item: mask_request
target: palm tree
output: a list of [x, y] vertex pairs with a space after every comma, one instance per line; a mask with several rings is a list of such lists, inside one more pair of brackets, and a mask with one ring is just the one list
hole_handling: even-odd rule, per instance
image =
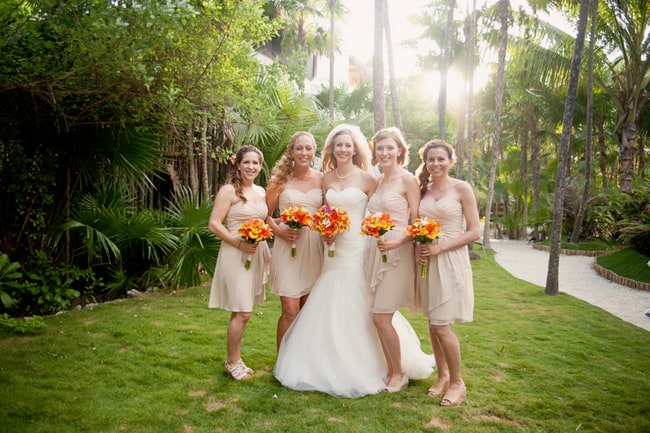
[[398, 94], [397, 89], [397, 85], [394, 68], [392, 40], [390, 21], [388, 9], [388, 2], [384, 6], [384, 22], [387, 50], [389, 77], [389, 84], [394, 125], [403, 132], [403, 125], [400, 111]]
[[547, 295], [556, 296], [559, 292], [558, 282], [559, 274], [559, 259], [562, 230], [564, 219], [564, 199], [567, 171], [566, 173], [570, 150], [571, 133], [582, 57], [590, 0], [581, 0], [577, 32], [571, 66], [569, 84], [566, 99], [562, 127], [562, 134], [557, 171], [555, 193], [555, 200], [551, 233], [549, 263], [545, 291]]
[[598, 11], [599, 21], [598, 29], [599, 39], [602, 44], [603, 56], [602, 60], [608, 69], [609, 75], [597, 79], [616, 104], [618, 115], [615, 131], [619, 144], [620, 165], [619, 176], [619, 187], [622, 192], [629, 192], [633, 189], [635, 148], [638, 138], [638, 131], [641, 127], [641, 113], [650, 95], [648, 88], [650, 81], [650, 61], [647, 56], [650, 51], [650, 35], [649, 31], [650, 9], [646, 0], [607, 0], [600, 2]]
[[490, 224], [491, 210], [494, 192], [494, 186], [496, 178], [496, 170], [499, 157], [499, 153], [501, 137], [501, 115], [503, 107], [503, 99], [505, 84], [505, 61], [508, 39], [508, 26], [510, 7], [509, 0], [499, 0], [498, 7], [498, 15], [501, 26], [499, 31], [498, 42], [498, 60], [496, 84], [494, 126], [492, 136], [492, 159], [488, 184], [487, 202], [485, 212], [485, 220], [483, 240], [483, 245], [485, 249], [490, 249]]
[[593, 99], [594, 53], [596, 29], [598, 0], [592, 0], [591, 13], [591, 23], [587, 72], [587, 115], [586, 122], [585, 153], [584, 183], [582, 196], [572, 232], [570, 242], [574, 243], [578, 242], [582, 229], [582, 225], [586, 211], [590, 193], [592, 174], [593, 150], [592, 136], [593, 114]]
[[374, 130], [376, 131], [386, 126], [384, 83], [384, 73], [383, 48], [384, 26], [384, 0], [375, 0], [374, 33], [373, 73], [373, 97], [374, 119]]

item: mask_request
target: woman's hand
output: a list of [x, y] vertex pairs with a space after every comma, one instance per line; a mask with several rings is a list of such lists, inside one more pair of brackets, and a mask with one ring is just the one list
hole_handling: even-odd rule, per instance
[[401, 246], [402, 243], [400, 239], [384, 240], [380, 238], [380, 239], [377, 243], [377, 247], [380, 253], [384, 254], [389, 251], [397, 248]]
[[300, 238], [302, 230], [298, 230], [292, 229], [286, 226], [280, 226], [283, 227], [276, 231], [276, 235], [285, 241], [290, 244], [295, 244]]
[[237, 248], [243, 252], [243, 253], [250, 254], [250, 255], [255, 254], [257, 247], [257, 243], [250, 243], [244, 240], [240, 240], [242, 241], [239, 243]]
[[330, 246], [335, 243], [336, 237], [337, 236], [323, 236], [323, 239], [325, 243], [329, 246]]

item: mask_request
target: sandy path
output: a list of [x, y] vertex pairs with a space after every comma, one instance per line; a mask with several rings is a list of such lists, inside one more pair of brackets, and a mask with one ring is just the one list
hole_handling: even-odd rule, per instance
[[[603, 309], [626, 321], [644, 329], [650, 331], [650, 319], [646, 318], [644, 313], [650, 306], [650, 291], [629, 288], [612, 282], [598, 275], [593, 268], [594, 258], [590, 257], [561, 255], [559, 269], [559, 288], [561, 292], [571, 295]], [[495, 261], [513, 276], [540, 286], [545, 287], [549, 252], [535, 250], [525, 241], [497, 240], [491, 240], [491, 246], [496, 252]]]

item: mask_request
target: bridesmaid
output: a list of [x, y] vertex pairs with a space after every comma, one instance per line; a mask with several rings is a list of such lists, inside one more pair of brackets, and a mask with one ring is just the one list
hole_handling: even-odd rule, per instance
[[[323, 257], [323, 242], [321, 236], [307, 227], [295, 230], [272, 218], [273, 213], [278, 207], [280, 212], [292, 206], [302, 206], [311, 213], [316, 212], [323, 202], [322, 185], [323, 174], [311, 168], [317, 146], [313, 136], [310, 132], [299, 131], [294, 134], [289, 141], [285, 154], [275, 165], [268, 185], [266, 202], [269, 214], [267, 221], [275, 233], [270, 279], [271, 292], [280, 296], [282, 311], [277, 326], [277, 346], [278, 350], [283, 337], [289, 327], [306, 301], [310, 291], [321, 272]], [[292, 245], [295, 245], [296, 253], [295, 257], [291, 256]]]
[[[409, 221], [409, 215], [414, 218], [418, 216], [419, 192], [416, 177], [403, 168], [408, 162], [408, 147], [399, 129], [393, 127], [380, 130], [372, 137], [373, 148], [372, 165], [379, 165], [382, 173], [376, 189], [368, 202], [368, 214], [380, 212], [389, 214], [396, 225], [379, 240], [370, 237], [370, 245], [366, 271], [366, 277], [370, 284], [370, 291], [375, 294], [372, 310], [373, 321], [378, 333], [388, 369], [386, 380], [386, 392], [396, 392], [408, 387], [409, 379], [402, 367], [400, 340], [393, 323], [393, 317], [399, 308], [405, 306], [414, 308], [414, 270], [415, 264], [411, 238], [406, 233], [406, 227]], [[382, 262], [381, 255], [386, 255], [387, 263]]]
[[427, 390], [430, 397], [442, 397], [440, 404], [444, 406], [458, 406], [466, 399], [466, 387], [461, 375], [461, 353], [459, 341], [451, 328], [452, 323], [472, 322], [474, 303], [472, 272], [467, 245], [480, 238], [480, 223], [476, 200], [471, 186], [466, 182], [449, 177], [449, 171], [455, 161], [452, 147], [442, 140], [432, 140], [424, 145], [420, 153], [423, 163], [418, 178], [421, 196], [419, 215], [436, 221], [441, 225], [439, 242], [416, 244], [416, 258], [419, 265], [427, 264], [429, 270], [426, 279], [417, 277], [418, 290], [425, 314], [428, 318], [431, 343], [438, 369], [437, 381]]
[[[268, 215], [264, 188], [253, 183], [262, 168], [263, 156], [260, 150], [253, 146], [243, 146], [238, 151], [235, 158], [235, 165], [231, 170], [227, 183], [220, 188], [215, 198], [214, 205], [209, 222], [209, 230], [222, 240], [213, 278], [209, 301], [209, 308], [221, 308], [232, 312], [227, 332], [227, 356], [225, 367], [227, 374], [234, 380], [247, 379], [255, 372], [245, 365], [241, 357], [241, 348], [245, 327], [250, 317], [254, 304], [262, 303], [265, 299], [265, 281], [270, 260], [270, 249], [264, 240], [256, 245], [244, 241], [238, 233], [241, 224], [252, 219], [264, 219]], [[248, 255], [252, 255], [250, 269], [245, 269], [245, 263]]]

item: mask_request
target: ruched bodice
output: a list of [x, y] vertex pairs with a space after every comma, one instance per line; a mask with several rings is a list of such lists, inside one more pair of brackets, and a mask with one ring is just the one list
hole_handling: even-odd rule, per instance
[[393, 231], [404, 232], [408, 223], [409, 211], [408, 202], [404, 196], [394, 192], [389, 192], [381, 194], [376, 193], [371, 197], [368, 203], [368, 213], [373, 214], [380, 212], [389, 213], [395, 224]]
[[419, 212], [421, 216], [425, 216], [438, 222], [441, 226], [439, 239], [446, 239], [456, 237], [464, 232], [464, 222], [462, 206], [459, 201], [451, 198], [443, 198], [435, 202], [431, 200], [423, 200], [420, 204]]
[[236, 234], [243, 223], [255, 219], [265, 220], [267, 213], [267, 204], [263, 201], [253, 203], [250, 201], [244, 202], [240, 200], [232, 204], [224, 222], [224, 224], [230, 232]]
[[322, 205], [323, 197], [321, 188], [315, 188], [305, 192], [299, 190], [287, 188], [283, 190], [279, 196], [279, 209], [281, 210], [286, 209], [292, 206], [304, 206], [309, 212], [313, 213]]

